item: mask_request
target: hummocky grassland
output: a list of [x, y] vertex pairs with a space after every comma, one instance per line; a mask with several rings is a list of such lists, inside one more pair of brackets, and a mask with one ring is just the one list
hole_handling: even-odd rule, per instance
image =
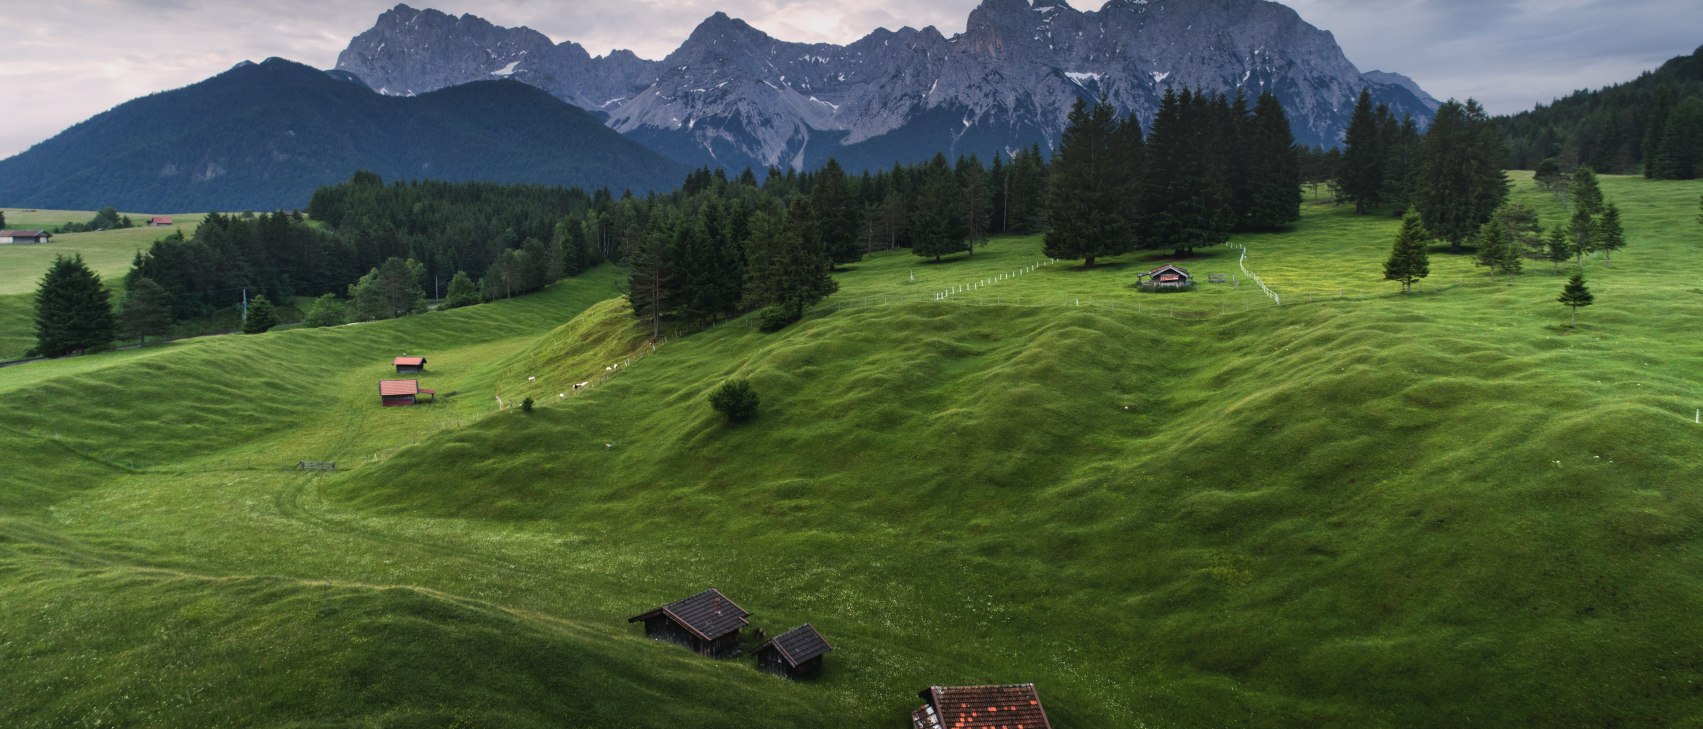
[[[1062, 263], [935, 303], [932, 293], [1042, 261], [1037, 239], [997, 240], [971, 258], [939, 265], [885, 253], [840, 274], [842, 292], [800, 324], [767, 336], [739, 320], [650, 349], [616, 294], [618, 272], [599, 270], [518, 300], [376, 324], [202, 340], [0, 370], [0, 724], [8, 726], [534, 726], [897, 727], [928, 683], [1036, 682], [1057, 727], [1390, 726], [1703, 726], [1703, 427], [1692, 421], [1702, 403], [1703, 233], [1695, 221], [1700, 185], [1604, 177], [1605, 192], [1622, 206], [1631, 243], [1612, 263], [1585, 263], [1597, 302], [1571, 331], [1556, 297], [1564, 279], [1535, 263], [1520, 277], [1493, 280], [1462, 257], [1433, 254], [1433, 277], [1407, 297], [1379, 279], [1396, 221], [1315, 207], [1292, 233], [1237, 238], [1285, 304], [1277, 307], [1246, 283], [1172, 295], [1138, 294], [1127, 287], [1146, 260], [1084, 271]], [[836, 645], [821, 681], [799, 685], [644, 639], [626, 617], [712, 585], [724, 590], [770, 634], [811, 621]], [[431, 358], [424, 385], [451, 394], [436, 406], [381, 410], [373, 384], [404, 350]], [[756, 421], [729, 428], [707, 408], [705, 393], [730, 376], [749, 377], [764, 401]], [[1235, 253], [1218, 248], [1187, 264], [1198, 274], [1236, 271]], [[1558, 220], [1559, 209], [1520, 178], [1516, 195]], [[338, 461], [338, 473], [309, 475], [284, 469], [303, 459]], [[536, 412], [495, 411], [496, 397], [539, 400]], [[645, 354], [604, 382], [605, 366]]]

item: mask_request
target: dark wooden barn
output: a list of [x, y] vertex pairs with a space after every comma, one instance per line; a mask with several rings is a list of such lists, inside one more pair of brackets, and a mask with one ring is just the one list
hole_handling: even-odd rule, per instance
[[1159, 289], [1185, 289], [1192, 286], [1192, 276], [1187, 270], [1172, 264], [1166, 264], [1153, 270], [1140, 274], [1138, 278], [1142, 286]]
[[712, 587], [697, 594], [645, 613], [630, 618], [628, 622], [643, 622], [648, 637], [681, 645], [707, 657], [722, 658], [738, 653], [740, 632], [749, 623], [746, 619], [750, 614]]
[[37, 244], [50, 242], [53, 235], [44, 230], [0, 230], [0, 244], [25, 243]]
[[1007, 685], [952, 687], [934, 686], [920, 692], [920, 697], [927, 703], [912, 712], [912, 729], [1052, 729], [1033, 684]]
[[806, 624], [770, 639], [756, 648], [754, 652], [758, 666], [761, 670], [794, 680], [814, 678], [821, 673], [823, 656], [833, 648], [812, 625]]
[[422, 389], [418, 385], [418, 380], [381, 380], [379, 384], [379, 392], [383, 406], [409, 406], [417, 404], [422, 395], [429, 396], [435, 401], [435, 391]]
[[427, 360], [423, 357], [413, 357], [404, 356], [394, 358], [393, 363], [397, 374], [420, 373], [424, 371]]

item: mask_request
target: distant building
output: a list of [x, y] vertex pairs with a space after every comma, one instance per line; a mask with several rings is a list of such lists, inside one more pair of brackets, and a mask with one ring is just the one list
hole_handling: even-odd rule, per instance
[[383, 406], [410, 406], [418, 403], [419, 396], [426, 395], [435, 400], [435, 391], [418, 388], [418, 380], [382, 380], [379, 384], [379, 392]]
[[395, 357], [393, 363], [397, 373], [401, 374], [408, 373], [418, 373], [423, 372], [426, 364], [426, 359], [423, 357], [404, 357]]
[[1166, 264], [1157, 268], [1139, 275], [1138, 279], [1142, 285], [1151, 288], [1162, 288], [1183, 289], [1192, 286], [1192, 276], [1187, 270], [1172, 264]]
[[912, 729], [1052, 729], [1033, 684], [952, 687], [934, 686], [919, 693], [926, 703], [912, 713]]
[[750, 614], [715, 589], [711, 588], [690, 597], [630, 618], [629, 622], [643, 622], [647, 636], [653, 639], [675, 643], [707, 657], [722, 658], [730, 656], [738, 652], [740, 632], [748, 623], [746, 619]]
[[43, 230], [0, 230], [0, 244], [37, 244], [49, 242], [53, 235]]
[[812, 625], [806, 624], [773, 638], [756, 648], [754, 652], [759, 669], [793, 680], [813, 678], [820, 674], [822, 666], [822, 657], [833, 648]]
[[170, 217], [152, 217], [148, 223], [148, 226], [153, 227], [164, 227], [174, 225], [174, 220]]

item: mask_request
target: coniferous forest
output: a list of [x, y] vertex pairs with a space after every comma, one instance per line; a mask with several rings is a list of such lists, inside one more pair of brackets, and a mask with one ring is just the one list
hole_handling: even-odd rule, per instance
[[1548, 159], [1561, 169], [1587, 165], [1600, 173], [1629, 174], [1640, 172], [1653, 179], [1695, 179], [1703, 174], [1703, 46], [1691, 55], [1676, 58], [1630, 82], [1591, 91], [1580, 91], [1547, 105], [1500, 120], [1506, 135], [1507, 165], [1514, 169], [1538, 170]]

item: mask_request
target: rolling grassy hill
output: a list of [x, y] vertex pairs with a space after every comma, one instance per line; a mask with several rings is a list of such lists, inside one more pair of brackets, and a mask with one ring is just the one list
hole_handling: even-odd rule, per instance
[[[495, 726], [898, 726], [927, 683], [1036, 681], [1057, 726], [1688, 726], [1702, 723], [1703, 511], [1699, 372], [1698, 185], [1605, 177], [1604, 189], [1624, 210], [1631, 244], [1610, 266], [1586, 262], [1597, 304], [1570, 331], [1553, 272], [1493, 280], [1462, 258], [1433, 255], [1433, 277], [1405, 298], [1378, 278], [1396, 222], [1314, 207], [1293, 233], [1243, 237], [1251, 266], [1285, 297], [1279, 308], [1248, 284], [1166, 296], [1127, 288], [1145, 260], [1085, 272], [1061, 263], [934, 302], [934, 291], [993, 279], [1041, 260], [1038, 239], [998, 240], [971, 258], [934, 266], [905, 253], [883, 254], [840, 274], [842, 293], [794, 328], [764, 336], [741, 320], [650, 348], [614, 294], [617, 273], [603, 269], [514, 301], [360, 326], [211, 339], [0, 370], [0, 563], [0, 725]], [[739, 601], [770, 634], [811, 621], [836, 645], [822, 681], [798, 685], [643, 639], [624, 618], [712, 584]], [[371, 392], [389, 357], [405, 350], [432, 358], [425, 384], [451, 396], [435, 407], [380, 410]], [[758, 420], [729, 428], [710, 413], [703, 396], [728, 376], [749, 377], [764, 401]], [[1235, 253], [1221, 248], [1187, 264], [1197, 273], [1237, 271]], [[283, 469], [301, 459], [338, 460], [340, 472], [310, 476]], [[494, 410], [497, 397], [542, 401], [533, 414]], [[1560, 216], [1522, 180], [1518, 196]]]

